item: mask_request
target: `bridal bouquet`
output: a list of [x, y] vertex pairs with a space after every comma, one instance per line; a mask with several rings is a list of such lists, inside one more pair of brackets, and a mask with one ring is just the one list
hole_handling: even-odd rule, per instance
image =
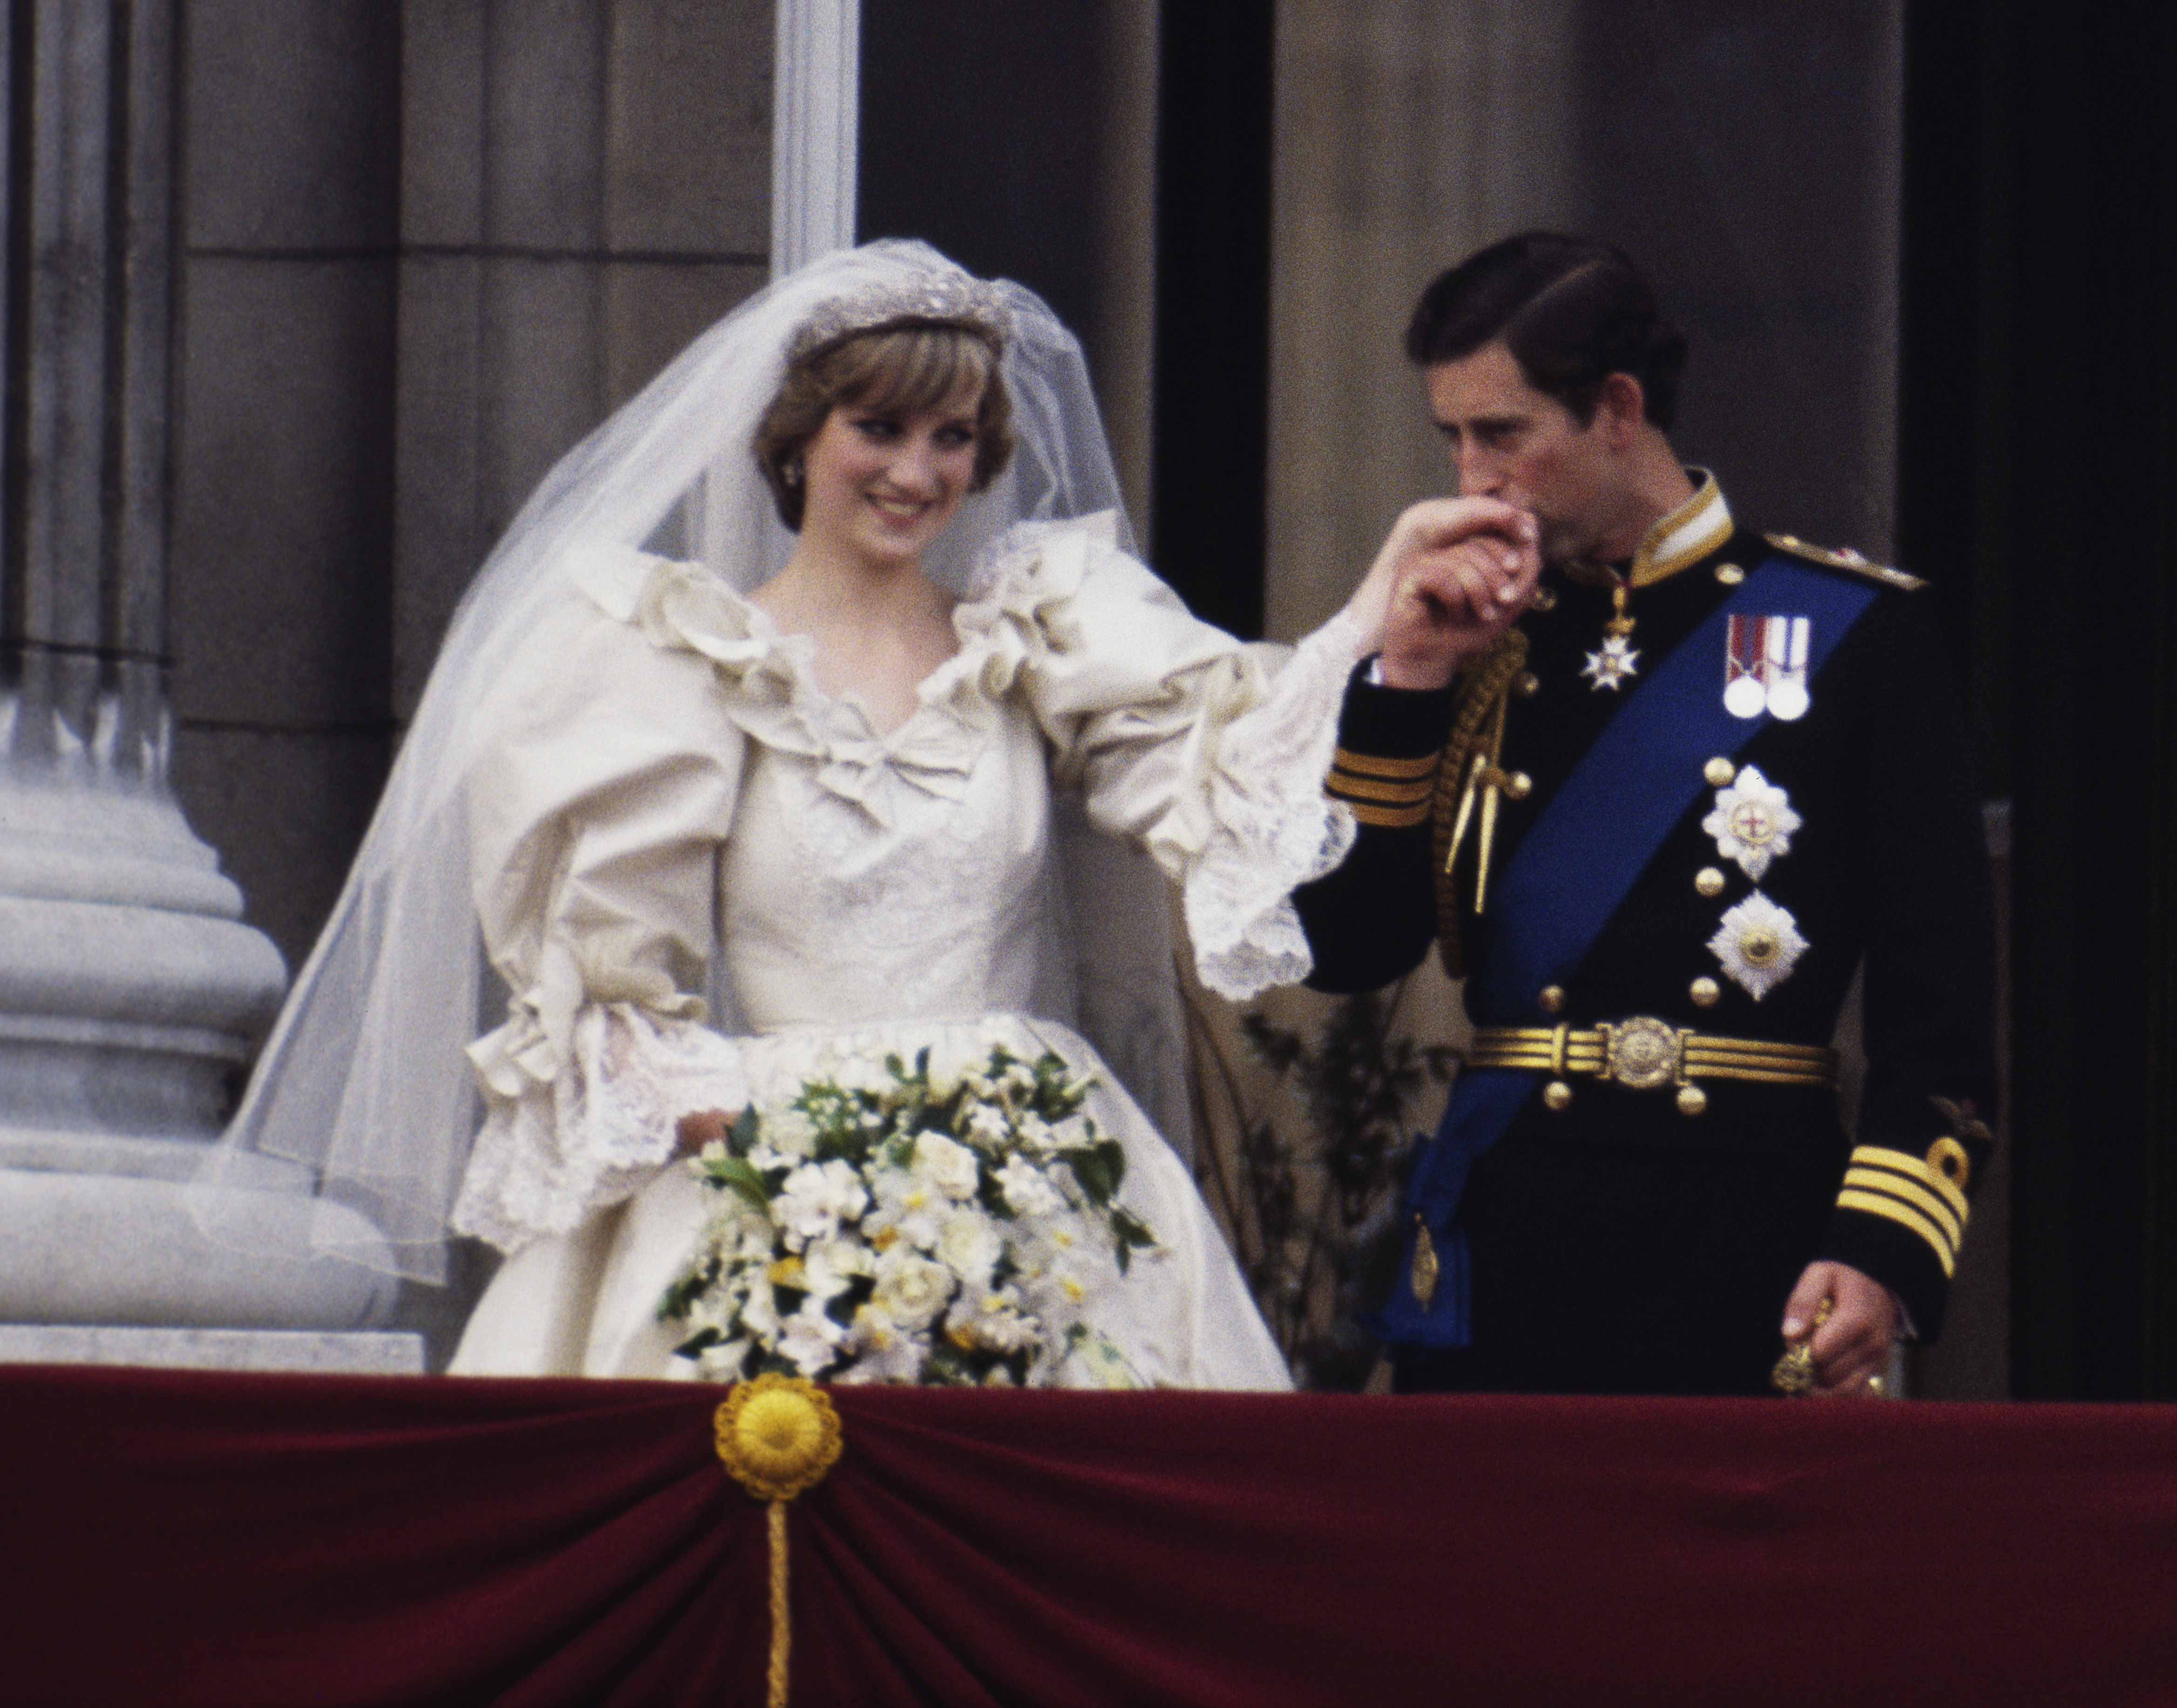
[[933, 1073], [926, 1048], [909, 1070], [897, 1054], [805, 1083], [789, 1101], [744, 1111], [725, 1140], [708, 1144], [690, 1165], [718, 1203], [689, 1263], [659, 1305], [662, 1318], [686, 1321], [692, 1333], [677, 1350], [711, 1379], [734, 1381], [768, 1370], [836, 1381], [1026, 1385], [1044, 1382], [1075, 1351], [1108, 1370], [1124, 1367], [1117, 1351], [1082, 1320], [1086, 1306], [1118, 1284], [1133, 1251], [1154, 1245], [1151, 1230], [1116, 1202], [1124, 1169], [1123, 1149], [1081, 1111], [1093, 1081], [1074, 1078], [1055, 1053], [1028, 1064], [996, 1044], [981, 1061]]

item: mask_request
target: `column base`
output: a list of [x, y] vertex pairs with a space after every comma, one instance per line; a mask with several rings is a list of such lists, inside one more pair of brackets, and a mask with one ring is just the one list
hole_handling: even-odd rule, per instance
[[423, 1336], [404, 1332], [331, 1332], [18, 1324], [0, 1326], [0, 1365], [25, 1363], [113, 1365], [188, 1369], [380, 1375], [421, 1375], [426, 1370]]
[[[389, 1319], [399, 1291], [383, 1237], [368, 1220], [339, 1204], [288, 1192], [232, 1190], [218, 1194], [219, 1228], [214, 1236], [199, 1225], [188, 1184], [173, 1180], [0, 1168], [0, 1323], [151, 1328], [352, 1331], [374, 1328]], [[314, 1249], [314, 1236], [331, 1237], [361, 1261], [346, 1262]]]

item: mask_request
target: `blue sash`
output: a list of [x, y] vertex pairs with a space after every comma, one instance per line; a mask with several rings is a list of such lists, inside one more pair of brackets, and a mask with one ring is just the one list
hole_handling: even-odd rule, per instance
[[[1565, 984], [1672, 829], [1707, 788], [1702, 769], [1708, 758], [1736, 755], [1770, 720], [1767, 713], [1741, 720], [1722, 707], [1724, 639], [1732, 615], [1784, 613], [1810, 617], [1809, 682], [1876, 593], [1871, 582], [1787, 559], [1768, 559], [1640, 683], [1541, 812], [1503, 869], [1486, 914], [1487, 973], [1478, 1007], [1492, 1024], [1547, 1024], [1536, 1000], [1545, 985]], [[1367, 1326], [1394, 1347], [1458, 1348], [1470, 1344], [1470, 1279], [1465, 1235], [1452, 1224], [1473, 1160], [1504, 1133], [1542, 1077], [1529, 1070], [1481, 1068], [1460, 1073], [1434, 1138], [1421, 1143], [1404, 1194], [1410, 1230], [1392, 1297]], [[1414, 1213], [1430, 1230], [1440, 1273], [1431, 1306], [1425, 1311], [1410, 1291]]]

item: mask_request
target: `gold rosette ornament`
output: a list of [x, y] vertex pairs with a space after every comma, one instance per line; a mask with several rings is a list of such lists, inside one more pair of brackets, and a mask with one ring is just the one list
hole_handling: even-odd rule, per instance
[[715, 1447], [726, 1469], [755, 1498], [767, 1502], [772, 1634], [767, 1700], [770, 1708], [786, 1708], [790, 1644], [787, 1503], [823, 1478], [842, 1454], [843, 1438], [839, 1418], [829, 1397], [806, 1378], [768, 1372], [733, 1387], [714, 1413]]

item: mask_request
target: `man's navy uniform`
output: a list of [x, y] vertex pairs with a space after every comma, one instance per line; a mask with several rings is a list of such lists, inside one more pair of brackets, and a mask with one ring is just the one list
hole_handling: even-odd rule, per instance
[[[1563, 1391], [1765, 1392], [1786, 1298], [1809, 1262], [1843, 1262], [1891, 1288], [1921, 1340], [1936, 1335], [1994, 1104], [1993, 904], [1964, 733], [1930, 603], [1909, 576], [1738, 528], [1711, 479], [1651, 529], [1629, 565], [1552, 568], [1520, 623], [1439, 694], [1351, 685], [1331, 786], [1362, 821], [1354, 854], [1297, 898], [1325, 990], [1371, 990], [1410, 969], [1436, 938], [1465, 985], [1476, 1041], [1438, 1136], [1416, 1158], [1399, 1286], [1379, 1318], [1404, 1386]], [[1847, 1139], [1828, 1045], [1862, 958], [1867, 1082]]]

